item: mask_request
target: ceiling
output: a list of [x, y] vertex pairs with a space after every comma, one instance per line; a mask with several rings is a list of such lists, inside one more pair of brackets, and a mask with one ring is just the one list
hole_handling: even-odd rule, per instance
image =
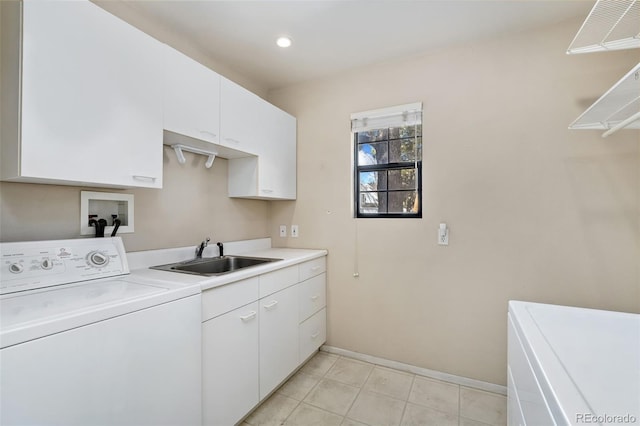
[[[306, 80], [315, 79], [349, 69], [423, 53], [444, 47], [549, 25], [575, 17], [585, 18], [595, 1], [586, 0], [352, 0], [244, 1], [126, 0], [127, 5], [144, 17], [189, 40], [202, 52], [269, 89], [282, 87]], [[276, 47], [275, 40], [280, 35], [289, 35], [293, 40], [293, 45], [286, 49]]]

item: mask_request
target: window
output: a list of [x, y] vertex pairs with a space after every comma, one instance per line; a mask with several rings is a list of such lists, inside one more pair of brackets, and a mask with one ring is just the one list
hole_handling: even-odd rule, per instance
[[422, 104], [418, 103], [352, 114], [352, 129], [354, 149], [354, 204], [355, 216], [359, 218], [422, 218]]

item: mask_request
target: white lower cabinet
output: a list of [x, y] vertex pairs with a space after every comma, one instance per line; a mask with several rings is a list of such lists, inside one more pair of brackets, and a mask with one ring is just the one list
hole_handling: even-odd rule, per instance
[[298, 298], [296, 286], [292, 286], [259, 300], [260, 302], [260, 399], [264, 398], [298, 366]]
[[[299, 362], [302, 363], [318, 349], [326, 340], [326, 275], [324, 272], [326, 268], [325, 258], [321, 258], [314, 261], [306, 262], [300, 266], [300, 273], [301, 277], [311, 277], [298, 284], [299, 306]], [[319, 273], [319, 275], [312, 275]]]
[[299, 329], [299, 359], [301, 363], [309, 357], [326, 341], [326, 308], [324, 308], [300, 324]]
[[232, 425], [237, 422], [259, 402], [258, 387], [259, 370], [258, 365], [259, 349], [258, 345], [259, 327], [259, 304], [255, 302], [205, 322], [202, 326], [203, 334], [203, 419], [205, 425]]
[[326, 341], [326, 286], [325, 261], [324, 257], [204, 291], [202, 296], [203, 370], [203, 424], [213, 426], [230, 426], [238, 422], [274, 390]]
[[324, 307], [326, 306], [326, 274], [323, 273], [300, 283], [299, 286], [299, 320], [302, 322]]

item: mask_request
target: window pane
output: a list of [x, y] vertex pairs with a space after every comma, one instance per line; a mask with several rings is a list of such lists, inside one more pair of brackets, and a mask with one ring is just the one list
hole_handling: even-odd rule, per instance
[[387, 142], [379, 142], [375, 143], [367, 143], [358, 145], [358, 165], [384, 164], [388, 163], [388, 151]]
[[389, 139], [407, 138], [409, 137], [413, 138], [417, 132], [417, 136], [422, 136], [421, 131], [422, 128], [420, 124], [419, 126], [397, 127], [393, 128], [389, 128]]
[[355, 195], [357, 204], [357, 214], [363, 217], [386, 217], [390, 215], [413, 217], [421, 217], [420, 204], [420, 194], [417, 188], [419, 184], [422, 156], [422, 125], [398, 127], [355, 133], [356, 167], [357, 178]]
[[357, 133], [357, 143], [369, 142], [380, 141], [388, 139], [388, 129], [377, 129], [379, 130], [374, 130], [363, 132]]
[[416, 169], [400, 169], [398, 170], [390, 170], [388, 173], [388, 188], [391, 190], [400, 190], [405, 189], [416, 190]]
[[389, 213], [416, 213], [418, 210], [418, 200], [416, 191], [398, 191], [388, 193], [389, 199]]
[[364, 192], [360, 194], [360, 199], [359, 212], [362, 214], [368, 214], [387, 213], [387, 192]]
[[[412, 162], [416, 160], [420, 161], [422, 160], [421, 147], [421, 137], [418, 137], [416, 146], [416, 139], [402, 139], [391, 141], [389, 143], [389, 162], [393, 163], [402, 162]], [[415, 155], [417, 150], [417, 156]]]
[[360, 187], [360, 191], [366, 191], [387, 190], [387, 171], [372, 171], [370, 172], [360, 172], [359, 175]]

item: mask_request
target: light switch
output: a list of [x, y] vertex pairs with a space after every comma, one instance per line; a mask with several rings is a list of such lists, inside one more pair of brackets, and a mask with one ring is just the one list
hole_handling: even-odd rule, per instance
[[287, 226], [285, 225], [280, 225], [279, 230], [279, 236], [282, 237], [287, 237]]
[[439, 225], [438, 234], [438, 244], [441, 245], [448, 245], [449, 239], [449, 230], [447, 227], [446, 223], [442, 223]]
[[298, 225], [292, 225], [291, 228], [291, 237], [296, 238], [299, 236], [299, 232]]

